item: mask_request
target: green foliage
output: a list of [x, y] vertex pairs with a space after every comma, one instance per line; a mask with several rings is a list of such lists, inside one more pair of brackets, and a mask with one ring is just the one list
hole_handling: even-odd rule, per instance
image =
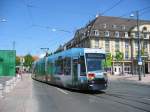
[[116, 60], [118, 61], [122, 61], [124, 57], [123, 53], [119, 51], [117, 51], [115, 57]]
[[144, 56], [145, 54], [145, 49], [143, 47], [141, 50], [141, 55]]
[[106, 67], [111, 67], [112, 65], [112, 59], [113, 61], [112, 56], [112, 55], [113, 54], [110, 53], [106, 54]]
[[16, 56], [16, 66], [19, 66], [20, 64], [20, 57], [18, 56]]
[[102, 66], [105, 66], [103, 67], [108, 68], [112, 66], [112, 57], [111, 53], [107, 53], [106, 56], [106, 61], [104, 61], [102, 62]]
[[24, 56], [25, 62], [24, 61], [24, 66], [29, 66], [30, 68], [34, 60], [32, 56], [30, 54], [26, 54], [28, 55]]

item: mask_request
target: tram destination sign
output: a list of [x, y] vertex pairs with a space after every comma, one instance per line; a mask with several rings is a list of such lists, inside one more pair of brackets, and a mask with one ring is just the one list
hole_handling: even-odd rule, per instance
[[105, 59], [105, 54], [95, 53], [87, 53], [86, 56], [88, 58], [98, 58]]

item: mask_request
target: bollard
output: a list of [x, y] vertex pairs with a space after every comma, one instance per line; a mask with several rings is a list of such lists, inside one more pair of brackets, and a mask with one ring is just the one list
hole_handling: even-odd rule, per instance
[[10, 81], [6, 81], [5, 84], [5, 92], [8, 93], [10, 92]]
[[5, 97], [3, 95], [3, 86], [4, 85], [0, 84], [0, 98], [1, 98]]

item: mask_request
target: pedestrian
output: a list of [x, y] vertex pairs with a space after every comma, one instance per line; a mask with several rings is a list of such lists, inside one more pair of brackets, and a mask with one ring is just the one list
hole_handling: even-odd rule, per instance
[[22, 81], [22, 72], [23, 71], [19, 70], [19, 74], [18, 72], [20, 78], [21, 78]]

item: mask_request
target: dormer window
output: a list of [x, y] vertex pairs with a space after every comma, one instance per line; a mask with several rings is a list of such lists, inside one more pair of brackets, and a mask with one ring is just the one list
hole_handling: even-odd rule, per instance
[[112, 25], [112, 26], [115, 30], [117, 27], [117, 25]]
[[117, 30], [115, 33], [115, 37], [119, 37], [119, 32]]
[[143, 27], [143, 31], [147, 31], [147, 27]]
[[106, 30], [107, 26], [106, 24], [105, 24], [103, 24], [103, 28], [105, 28]]
[[105, 31], [105, 37], [109, 37], [109, 31]]
[[124, 31], [126, 28], [126, 26], [123, 25], [122, 28]]
[[94, 30], [94, 34], [95, 36], [99, 36], [99, 31], [98, 30]]

